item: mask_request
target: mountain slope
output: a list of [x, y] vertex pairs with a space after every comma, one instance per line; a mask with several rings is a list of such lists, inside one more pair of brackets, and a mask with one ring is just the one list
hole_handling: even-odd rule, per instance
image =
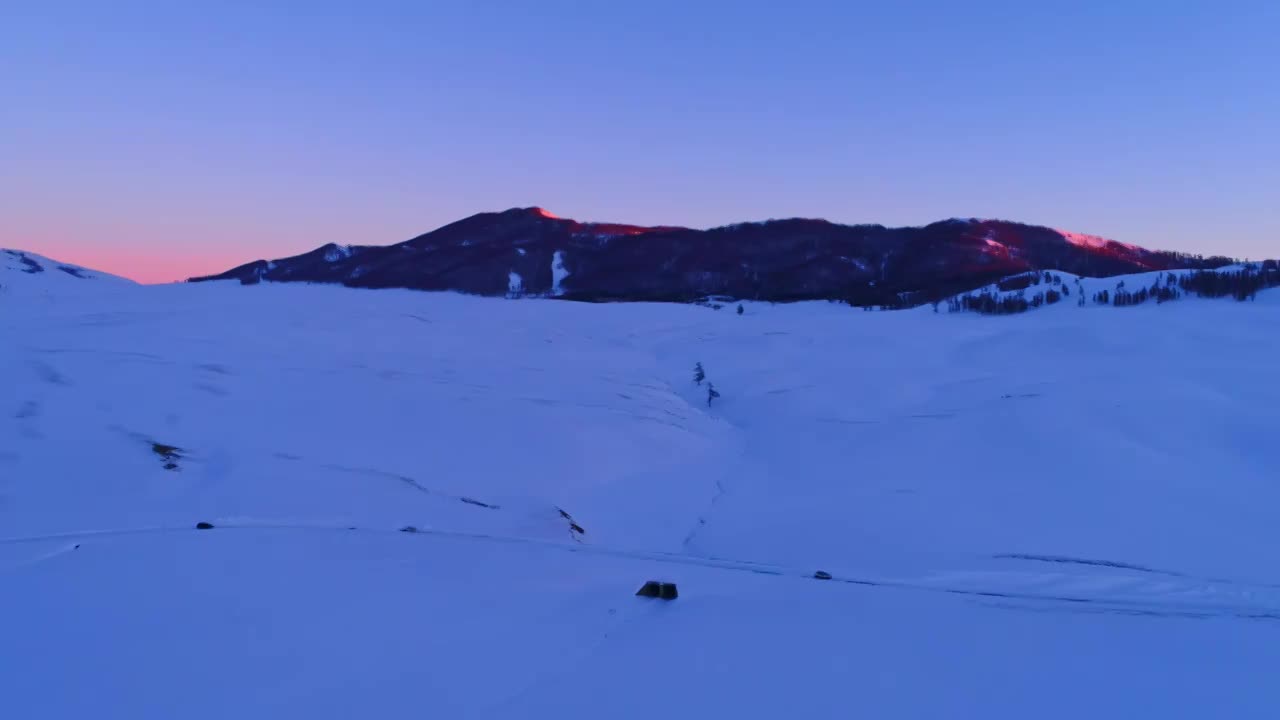
[[877, 225], [845, 226], [821, 220], [793, 219], [741, 224], [706, 230], [576, 222], [535, 207], [479, 214], [392, 246], [324, 246], [300, 256], [252, 263], [193, 281], [216, 280], [334, 283], [353, 287], [449, 290], [492, 296], [527, 294], [586, 300], [687, 300], [714, 294], [758, 300], [845, 299], [873, 304], [906, 292], [933, 299], [981, 286], [1000, 277], [1029, 270], [1055, 269], [1093, 277], [1188, 266], [1204, 261], [1048, 228], [994, 220], [951, 220], [913, 228], [888, 228]]

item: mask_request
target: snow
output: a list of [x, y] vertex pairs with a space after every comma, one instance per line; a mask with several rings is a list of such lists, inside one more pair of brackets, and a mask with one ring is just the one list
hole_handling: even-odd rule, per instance
[[1122, 243], [1098, 236], [1078, 233], [1062, 230], [1055, 230], [1069, 242], [1078, 246], [1097, 248], [1104, 248], [1112, 244], [1126, 248], [1132, 251], [1138, 251], [1142, 249], [1136, 246]]
[[864, 272], [869, 271], [870, 265], [865, 260], [858, 258], [845, 256], [841, 256], [840, 259]]
[[1006, 245], [997, 239], [997, 231], [993, 228], [988, 228], [983, 238], [987, 247], [1003, 254], [1009, 254], [1011, 249]]
[[353, 250], [350, 246], [340, 245], [331, 245], [326, 250], [324, 254], [325, 261], [331, 263], [346, 259], [352, 256]]
[[[1280, 698], [1280, 580], [1273, 455], [1280, 292], [1246, 303], [1190, 299], [1128, 308], [1057, 306], [1015, 316], [862, 311], [828, 303], [750, 304], [745, 315], [688, 305], [512, 302], [439, 293], [225, 282], [158, 286], [88, 282], [19, 273], [0, 315], [0, 513], [0, 698], [11, 717], [243, 718], [426, 715], [457, 718], [840, 717], [1270, 717]], [[677, 581], [681, 598], [670, 603], [633, 597], [646, 579]], [[722, 395], [711, 408], [691, 376], [698, 361]], [[180, 447], [176, 470], [164, 470], [155, 442]], [[572, 532], [560, 508], [586, 530]]]
[[570, 274], [564, 264], [564, 257], [562, 251], [558, 250], [554, 252], [551, 266], [552, 278], [552, 283], [551, 294], [554, 296], [560, 296], [564, 294], [562, 283]]

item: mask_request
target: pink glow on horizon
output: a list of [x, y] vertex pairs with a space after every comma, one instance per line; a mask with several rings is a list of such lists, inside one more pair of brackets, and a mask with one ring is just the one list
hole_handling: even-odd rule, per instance
[[[72, 227], [42, 228], [16, 232], [14, 237], [0, 237], [0, 246], [32, 252], [54, 260], [130, 279], [143, 284], [159, 284], [181, 282], [191, 277], [216, 274], [260, 258], [269, 259], [291, 255], [323, 244], [324, 238], [315, 238], [315, 245], [286, 248], [255, 248], [244, 240], [248, 233], [202, 234], [203, 243], [195, 244], [190, 230], [183, 228], [186, 239], [194, 244], [179, 246], [163, 242], [149, 243], [139, 238], [145, 234], [140, 228], [130, 228], [133, 241], [118, 244], [106, 242], [69, 239], [71, 235], [90, 237], [99, 235], [97, 228]], [[539, 206], [533, 210], [541, 217], [572, 223], [578, 229], [607, 235], [630, 236], [681, 229], [674, 226], [641, 226], [611, 223], [585, 223], [563, 219]], [[1139, 247], [1096, 236], [1063, 230], [1056, 230], [1067, 242], [1108, 254], [1131, 252], [1140, 253]], [[1013, 247], [1020, 247], [1020, 240], [989, 229], [982, 237], [991, 254], [1008, 255]], [[242, 239], [230, 245], [224, 238], [231, 234]]]

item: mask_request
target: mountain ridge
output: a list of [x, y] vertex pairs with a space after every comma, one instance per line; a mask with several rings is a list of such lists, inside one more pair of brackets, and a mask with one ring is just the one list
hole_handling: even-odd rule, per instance
[[189, 282], [220, 280], [329, 283], [364, 288], [399, 288], [452, 291], [489, 296], [537, 296], [589, 301], [687, 301], [711, 295], [772, 301], [828, 299], [861, 304], [908, 304], [935, 300], [986, 285], [998, 278], [1028, 271], [1058, 271], [1100, 277], [1155, 270], [1216, 267], [1232, 263], [1233, 259], [1151, 250], [1095, 236], [1005, 220], [953, 218], [915, 227], [888, 227], [877, 224], [846, 225], [815, 218], [790, 218], [738, 223], [707, 229], [581, 221], [559, 217], [537, 205], [472, 215], [393, 245], [326, 245], [292, 257], [253, 261], [215, 275], [190, 278]]

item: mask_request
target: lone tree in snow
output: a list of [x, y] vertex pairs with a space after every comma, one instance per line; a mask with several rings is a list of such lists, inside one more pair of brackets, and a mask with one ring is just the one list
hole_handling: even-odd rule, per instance
[[694, 375], [695, 384], [700, 385], [706, 378], [704, 370], [700, 362], [695, 364]]
[[713, 383], [708, 382], [707, 386], [708, 392], [708, 396], [707, 401], [708, 407], [710, 407], [714, 399], [720, 397], [720, 393], [714, 389]]

